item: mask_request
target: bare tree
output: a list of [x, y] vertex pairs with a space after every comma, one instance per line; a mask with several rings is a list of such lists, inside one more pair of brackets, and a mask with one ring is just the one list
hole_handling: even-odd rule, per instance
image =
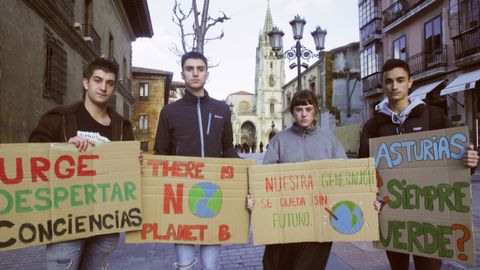
[[[219, 40], [223, 38], [224, 34], [223, 29], [220, 34], [211, 37], [207, 37], [207, 31], [218, 23], [223, 23], [231, 18], [221, 11], [220, 10], [221, 16], [214, 18], [209, 15], [209, 6], [210, 0], [203, 0], [202, 12], [200, 12], [197, 4], [197, 0], [192, 0], [191, 6], [187, 11], [180, 6], [179, 0], [175, 0], [175, 5], [174, 3], [172, 21], [179, 26], [180, 31], [179, 34], [181, 38], [181, 49], [175, 44], [169, 49], [178, 56], [180, 56], [189, 51], [195, 50], [203, 54], [205, 46], [210, 40]], [[193, 30], [188, 30], [190, 24]]]

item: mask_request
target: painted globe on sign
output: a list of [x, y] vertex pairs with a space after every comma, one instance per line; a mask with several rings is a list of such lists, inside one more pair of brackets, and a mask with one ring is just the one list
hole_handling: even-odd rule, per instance
[[341, 201], [333, 206], [332, 211], [335, 217], [330, 215], [330, 222], [333, 228], [337, 231], [342, 234], [352, 234], [356, 233], [361, 230], [364, 222], [363, 219], [363, 214], [359, 206], [353, 202], [349, 201]]
[[203, 182], [195, 185], [190, 189], [188, 197], [188, 203], [190, 211], [196, 216], [204, 218], [210, 218], [216, 216], [219, 212], [221, 208], [222, 202], [222, 192], [220, 188], [216, 185], [208, 182]]

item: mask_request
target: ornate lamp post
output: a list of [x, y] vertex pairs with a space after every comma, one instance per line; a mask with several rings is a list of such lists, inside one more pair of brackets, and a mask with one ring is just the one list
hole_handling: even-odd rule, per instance
[[285, 33], [275, 26], [272, 29], [268, 34], [270, 38], [272, 49], [275, 53], [278, 59], [285, 57], [290, 60], [296, 59], [296, 63], [293, 63], [289, 66], [291, 70], [297, 66], [297, 91], [301, 89], [301, 67], [307, 68], [309, 64], [301, 63], [301, 59], [308, 60], [313, 57], [317, 57], [321, 58], [323, 56], [322, 51], [324, 48], [324, 42], [327, 31], [318, 26], [315, 31], [311, 32], [315, 43], [318, 54], [316, 54], [302, 45], [301, 45], [300, 41], [303, 37], [303, 31], [306, 21], [298, 15], [290, 22], [293, 32], [293, 36], [297, 44], [282, 54], [278, 54], [282, 50], [283, 44], [282, 38]]

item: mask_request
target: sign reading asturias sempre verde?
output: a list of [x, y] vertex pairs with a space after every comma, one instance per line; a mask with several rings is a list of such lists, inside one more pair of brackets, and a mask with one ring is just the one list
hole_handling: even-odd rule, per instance
[[138, 155], [139, 142], [117, 142], [105, 144], [98, 144], [85, 152], [80, 152], [71, 144], [48, 143], [34, 144], [0, 144], [0, 250], [7, 250], [110, 233], [138, 229], [142, 222], [140, 186], [140, 175]]
[[450, 260], [454, 260], [471, 265], [475, 265], [475, 241], [472, 220], [470, 169], [463, 164], [462, 157], [469, 142], [467, 127], [461, 127], [402, 135], [376, 138], [370, 140], [370, 153], [374, 154], [381, 185], [380, 194], [386, 203], [380, 215], [380, 240], [376, 246], [392, 251]]

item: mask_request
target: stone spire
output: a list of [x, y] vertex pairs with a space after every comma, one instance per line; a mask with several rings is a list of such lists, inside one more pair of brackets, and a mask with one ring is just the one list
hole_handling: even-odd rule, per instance
[[260, 41], [263, 43], [270, 43], [268, 35], [268, 32], [270, 32], [273, 26], [273, 22], [271, 12], [269, 5], [269, 1], [268, 0], [268, 4], [264, 22], [264, 25], [262, 33], [260, 33]]

